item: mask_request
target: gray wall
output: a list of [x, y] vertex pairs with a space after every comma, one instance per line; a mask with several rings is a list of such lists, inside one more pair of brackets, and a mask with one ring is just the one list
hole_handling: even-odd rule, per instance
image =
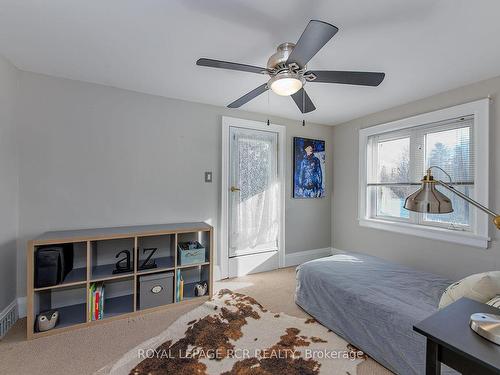
[[0, 287], [0, 312], [12, 302], [16, 296], [16, 244], [18, 221], [18, 178], [14, 116], [18, 82], [17, 71], [9, 62], [0, 57]]
[[[500, 142], [500, 77], [457, 89], [364, 117], [333, 128], [334, 170], [332, 233], [333, 239], [333, 247], [343, 250], [356, 250], [385, 258], [418, 268], [447, 276], [456, 279], [471, 274], [488, 270], [500, 269], [500, 248], [498, 232], [491, 225], [490, 234], [493, 240], [489, 249], [483, 249], [459, 245], [360, 227], [357, 222], [358, 202], [358, 133], [359, 129], [483, 98], [491, 95], [493, 99], [490, 109], [491, 124], [490, 129], [490, 206], [500, 211], [500, 174], [499, 170], [500, 156], [498, 149]], [[489, 166], [479, 166], [485, 169]]]
[[[191, 221], [206, 221], [218, 228], [220, 210], [221, 116], [225, 115], [262, 121], [266, 120], [265, 116], [211, 106], [168, 99], [103, 86], [21, 72], [19, 101], [18, 124], [20, 159], [20, 235], [18, 265], [18, 295], [25, 295], [25, 241], [48, 230], [71, 228]], [[330, 196], [332, 173], [328, 175], [328, 197], [320, 200], [291, 200], [291, 138], [298, 135], [326, 140], [329, 153], [327, 169], [331, 172], [332, 132], [330, 127], [310, 124], [303, 128], [298, 122], [272, 117], [271, 122], [287, 126], [287, 152], [286, 253], [331, 246], [331, 205]], [[214, 171], [214, 183], [205, 185], [203, 171]]]

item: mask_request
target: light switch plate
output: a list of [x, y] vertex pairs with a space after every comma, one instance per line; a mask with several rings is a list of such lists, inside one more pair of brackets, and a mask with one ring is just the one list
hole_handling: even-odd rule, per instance
[[210, 171], [206, 171], [205, 174], [205, 182], [207, 183], [211, 183], [212, 181], [212, 172]]

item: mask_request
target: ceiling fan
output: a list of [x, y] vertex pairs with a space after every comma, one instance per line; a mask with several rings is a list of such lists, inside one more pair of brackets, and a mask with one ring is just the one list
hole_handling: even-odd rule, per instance
[[266, 68], [205, 58], [198, 59], [196, 65], [242, 71], [260, 74], [266, 74], [270, 76], [270, 80], [236, 100], [228, 105], [229, 108], [237, 108], [270, 89], [278, 95], [291, 96], [302, 113], [307, 113], [316, 109], [310, 98], [304, 90], [304, 85], [308, 82], [335, 83], [368, 86], [378, 86], [384, 79], [386, 73], [349, 71], [308, 71], [306, 65], [317, 52], [338, 32], [338, 28], [328, 23], [317, 20], [311, 20], [300, 37], [297, 43], [283, 43], [278, 46], [276, 52], [269, 58]]

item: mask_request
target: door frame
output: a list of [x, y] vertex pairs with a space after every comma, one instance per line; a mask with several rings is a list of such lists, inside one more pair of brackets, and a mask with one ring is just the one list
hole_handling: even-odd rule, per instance
[[222, 157], [221, 190], [221, 227], [220, 231], [221, 255], [220, 263], [221, 275], [221, 279], [228, 278], [229, 272], [229, 255], [228, 246], [229, 224], [228, 220], [229, 216], [229, 173], [230, 169], [229, 164], [230, 160], [229, 149], [229, 131], [231, 126], [235, 127], [255, 130], [276, 132], [278, 135], [278, 179], [280, 182], [280, 218], [281, 223], [280, 227], [278, 253], [278, 267], [281, 268], [285, 266], [285, 192], [286, 146], [285, 140], [286, 136], [286, 127], [282, 125], [272, 124], [267, 125], [263, 122], [249, 120], [224, 116], [222, 118]]

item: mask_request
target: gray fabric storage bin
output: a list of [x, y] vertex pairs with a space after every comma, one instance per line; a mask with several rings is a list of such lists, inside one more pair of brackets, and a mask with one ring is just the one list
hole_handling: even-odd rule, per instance
[[138, 302], [139, 308], [140, 310], [163, 305], [173, 303], [174, 291], [174, 272], [165, 272], [161, 273], [158, 273], [141, 276], [139, 276], [139, 287]]
[[178, 261], [179, 265], [185, 265], [205, 263], [206, 259], [206, 249], [197, 241], [192, 241], [188, 242], [178, 242]]

